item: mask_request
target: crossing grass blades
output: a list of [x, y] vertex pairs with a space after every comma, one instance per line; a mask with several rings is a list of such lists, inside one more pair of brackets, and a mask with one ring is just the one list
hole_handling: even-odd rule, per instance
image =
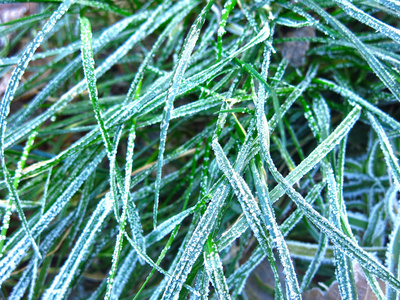
[[[241, 0], [213, 1], [186, 0], [140, 1], [102, 1], [67, 0], [63, 1], [37, 1], [36, 12], [0, 25], [1, 51], [0, 153], [1, 169], [0, 299], [256, 299], [302, 299], [313, 288], [326, 289], [336, 280], [342, 299], [358, 299], [366, 288], [378, 299], [397, 299], [400, 291], [400, 207], [399, 203], [400, 171], [398, 158], [400, 151], [400, 56], [399, 3], [391, 0], [352, 1], [346, 0], [251, 1]], [[262, 265], [269, 280], [259, 277], [254, 288], [254, 273]], [[366, 280], [368, 287], [357, 284], [360, 276]], [[10, 2], [26, 2], [2, 0], [0, 9]]]

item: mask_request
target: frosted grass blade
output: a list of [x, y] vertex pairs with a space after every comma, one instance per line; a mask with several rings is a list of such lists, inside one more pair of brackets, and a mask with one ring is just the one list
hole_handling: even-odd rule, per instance
[[64, 264], [59, 273], [53, 281], [50, 287], [46, 291], [43, 296], [43, 299], [59, 299], [63, 297], [67, 291], [71, 282], [75, 276], [78, 267], [88, 256], [91, 246], [99, 232], [100, 227], [109, 213], [111, 212], [113, 205], [112, 206], [113, 201], [110, 193], [108, 193], [100, 202], [91, 217], [84, 230], [78, 239], [67, 260]]
[[[249, 225], [254, 233], [265, 253], [269, 253], [268, 238], [268, 234], [266, 233], [266, 229], [271, 228], [270, 235], [279, 252], [282, 263], [285, 269], [285, 273], [288, 287], [288, 297], [291, 299], [299, 299], [301, 298], [296, 276], [282, 235], [279, 230], [277, 224], [273, 221], [274, 217], [272, 210], [267, 211], [267, 223], [265, 220], [248, 186], [240, 175], [234, 171], [220, 146], [215, 139], [212, 144], [218, 165], [228, 179], [241, 205]], [[255, 178], [256, 186], [258, 190], [258, 196], [265, 198], [264, 202], [269, 202], [268, 196], [265, 189], [261, 188], [261, 179]], [[256, 170], [253, 167], [253, 175]]]
[[[0, 241], [0, 258], [3, 254], [3, 246], [6, 239], [7, 232], [9, 225], [12, 212], [11, 211], [13, 200], [18, 202], [16, 203], [19, 215], [21, 220], [24, 220], [25, 217], [22, 209], [22, 205], [20, 200], [14, 197], [10, 197], [6, 205], [6, 208], [3, 216], [1, 232]], [[14, 189], [17, 189], [21, 176], [22, 169], [24, 168], [29, 153], [33, 145], [37, 133], [36, 129], [30, 136], [25, 146], [20, 160], [18, 161], [17, 168], [15, 171], [14, 179], [12, 185]], [[27, 234], [30, 235], [30, 231], [28, 227], [29, 227], [25, 219], [23, 227], [27, 230]], [[32, 244], [34, 248], [37, 253], [37, 247], [36, 243], [32, 240]], [[10, 181], [6, 179], [6, 184]]]
[[[186, 279], [192, 268], [195, 262], [201, 253], [203, 246], [212, 230], [219, 213], [223, 208], [227, 197], [230, 191], [229, 183], [227, 179], [220, 179], [208, 196], [211, 200], [208, 205], [207, 208], [201, 217], [187, 243], [179, 260], [174, 267], [174, 270], [171, 277], [166, 285], [162, 299], [170, 299], [178, 296], [182, 288], [182, 284]], [[249, 153], [250, 143], [251, 142], [250, 135], [247, 135], [244, 143], [239, 153], [236, 163], [235, 170], [241, 172], [244, 166], [245, 158]]]
[[[104, 144], [110, 164], [110, 184], [113, 196], [115, 213], [117, 215], [118, 202], [120, 194], [120, 192], [117, 188], [118, 174], [118, 166], [116, 166], [116, 153], [120, 136], [117, 132], [114, 139], [114, 145], [111, 141], [107, 130], [104, 121], [100, 108], [96, 83], [96, 79], [93, 55], [92, 42], [92, 34], [90, 22], [87, 18], [81, 16], [80, 21], [81, 39], [82, 45], [81, 50], [82, 60], [86, 83], [89, 93], [89, 97], [92, 103], [94, 112]], [[118, 133], [122, 133], [120, 129]]]
[[[105, 299], [110, 299], [112, 290], [114, 285], [114, 278], [117, 271], [118, 261], [121, 253], [124, 233], [125, 233], [125, 225], [128, 213], [128, 205], [133, 159], [134, 147], [135, 143], [136, 133], [135, 121], [132, 121], [131, 127], [129, 131], [128, 145], [127, 147], [126, 164], [124, 184], [124, 189], [122, 195], [122, 204], [123, 202], [122, 215], [120, 221], [119, 231], [115, 245], [114, 251], [113, 253], [112, 264], [108, 279], [107, 280], [107, 289]], [[144, 239], [141, 230], [140, 218], [137, 214], [137, 210], [133, 201], [129, 204], [132, 206], [132, 214], [137, 215], [136, 218], [132, 217], [133, 219], [132, 224], [133, 222], [132, 231], [133, 231], [135, 240], [139, 243], [144, 252], [146, 248], [144, 244]]]
[[213, 241], [211, 247], [209, 247], [208, 251], [204, 252], [204, 261], [205, 269], [208, 275], [210, 281], [213, 285], [215, 289], [219, 299], [227, 300], [231, 298], [229, 294], [229, 289], [227, 285], [225, 276], [223, 270], [222, 262], [221, 261], [214, 242]]
[[331, 241], [351, 258], [355, 258], [363, 267], [373, 274], [386, 281], [397, 290], [400, 290], [400, 281], [396, 278], [383, 266], [373, 257], [367, 253], [354, 242], [340, 231], [325, 218], [322, 216], [309, 205], [300, 194], [293, 189], [287, 180], [279, 173], [274, 165], [268, 152], [265, 156], [268, 167], [276, 180], [285, 186], [285, 191], [288, 195], [304, 213], [311, 222], [319, 229], [330, 238]]
[[320, 238], [318, 242], [318, 248], [313, 260], [312, 261], [307, 269], [302, 281], [300, 290], [303, 292], [305, 291], [311, 282], [313, 278], [321, 264], [323, 258], [324, 258], [327, 248], [328, 244], [328, 240], [327, 236], [323, 233], [321, 231], [320, 236]]
[[129, 277], [135, 269], [137, 260], [138, 260], [135, 250], [131, 250], [123, 262], [118, 270], [115, 280], [118, 284], [114, 285], [112, 291], [111, 295], [111, 299], [119, 299], [124, 289], [126, 284], [128, 283]]
[[198, 292], [199, 290], [200, 296], [195, 296], [193, 293], [192, 296], [189, 300], [205, 300], [209, 298], [209, 279], [206, 272], [204, 268], [200, 270], [196, 278], [196, 285], [195, 287]]
[[162, 223], [154, 230], [146, 236], [146, 244], [150, 245], [158, 241], [159, 241], [167, 235], [178, 225], [188, 216], [193, 213], [196, 209], [196, 207], [192, 207], [170, 218]]
[[[339, 283], [339, 287], [340, 293], [342, 298], [349, 299], [357, 299], [357, 293], [356, 286], [352, 269], [352, 264], [350, 260], [346, 257], [344, 252], [339, 248], [334, 248], [334, 262], [336, 267], [335, 272], [336, 278]], [[330, 208], [330, 218], [335, 227], [340, 231], [343, 232], [341, 221], [341, 215], [342, 209], [339, 205], [337, 186], [336, 182], [331, 165], [327, 161], [327, 159], [324, 159], [323, 164], [324, 177], [326, 178], [327, 184], [327, 198]]]
[[89, 93], [90, 100], [92, 101], [93, 108], [97, 122], [99, 126], [102, 137], [109, 157], [114, 149], [113, 148], [106, 128], [105, 127], [103, 117], [100, 108], [98, 97], [98, 93], [96, 85], [96, 80], [94, 64], [92, 42], [92, 35], [91, 26], [89, 20], [85, 17], [80, 17], [81, 43], [82, 41], [81, 51], [83, 67], [85, 75], [85, 79], [86, 83]]
[[[326, 197], [329, 204], [329, 211], [330, 219], [336, 227], [339, 230], [343, 232], [344, 227], [342, 223], [346, 219], [344, 215], [345, 211], [344, 203], [339, 200], [341, 193], [338, 189], [337, 179], [338, 181], [344, 167], [344, 148], [347, 136], [342, 139], [340, 152], [341, 156], [339, 160], [339, 164], [340, 164], [336, 179], [331, 164], [331, 158], [325, 157], [322, 161], [323, 175], [327, 183], [327, 195]], [[346, 299], [356, 299], [357, 295], [356, 284], [352, 270], [353, 270], [352, 262], [344, 254], [340, 249], [336, 248], [334, 250], [334, 262], [336, 267], [335, 272], [338, 283], [341, 296]], [[308, 119], [310, 120], [309, 125], [312, 131], [321, 142], [328, 137], [330, 130], [331, 117], [329, 108], [322, 96], [318, 95], [313, 102], [313, 108], [316, 118], [316, 123], [309, 115]], [[351, 229], [350, 231], [350, 238], [351, 236]]]
[[[340, 141], [351, 129], [355, 123], [358, 119], [360, 115], [361, 108], [357, 105], [336, 128], [330, 135], [311, 152], [309, 156], [305, 159], [286, 177], [286, 181], [292, 184], [296, 182], [310, 170], [318, 164]], [[284, 194], [284, 188], [279, 185], [273, 189], [270, 194], [271, 201], [274, 203]]]
[[[36, 238], [48, 225], [61, 211], [65, 205], [77, 191], [83, 183], [94, 170], [103, 158], [106, 153], [100, 153], [89, 162], [81, 172], [70, 184], [56, 200], [52, 205], [35, 224], [31, 230], [33, 238]], [[0, 261], [0, 284], [4, 282], [10, 276], [12, 271], [18, 266], [18, 264], [25, 255], [30, 245], [29, 238], [25, 236], [16, 243]], [[8, 244], [4, 245], [7, 249]]]
[[355, 34], [354, 34], [347, 28], [335, 18], [333, 17], [312, 0], [303, 0], [303, 3], [312, 9], [317, 13], [323, 18], [334, 28], [350, 42], [354, 45], [376, 74], [390, 91], [391, 91], [396, 98], [400, 101], [400, 85], [389, 72], [385, 67], [369, 50], [358, 38]]
[[400, 43], [400, 30], [385, 23], [367, 13], [366, 13], [354, 5], [350, 2], [346, 0], [334, 0], [348, 15], [354, 18], [381, 33], [390, 38], [395, 42]]
[[[12, 135], [13, 131], [17, 130], [17, 126], [21, 124], [33, 111], [43, 103], [46, 99], [49, 96], [69, 77], [82, 65], [82, 56], [78, 56], [72, 61], [61, 71], [32, 99], [24, 110], [16, 118], [11, 125], [13, 130], [8, 136]], [[103, 47], [119, 34], [130, 24], [136, 21], [140, 21], [148, 15], [144, 13], [126, 18], [118, 22], [102, 32], [93, 42], [93, 53], [95, 54], [100, 51]], [[79, 44], [77, 48], [81, 48]]]
[[160, 126], [160, 140], [158, 156], [158, 164], [155, 191], [155, 198], [153, 212], [153, 225], [155, 229], [157, 225], [158, 206], [160, 189], [160, 183], [162, 174], [162, 170], [167, 133], [172, 113], [174, 100], [179, 91], [180, 86], [183, 80], [185, 72], [188, 66], [191, 54], [200, 35], [200, 31], [205, 21], [206, 14], [207, 14], [214, 2], [214, 0], [210, 0], [202, 11], [191, 28], [185, 41], [177, 62], [174, 67], [172, 78], [166, 95], [164, 111], [163, 112], [163, 119]]
[[394, 130], [400, 130], [400, 123], [396, 120], [378, 108], [348, 89], [344, 87], [338, 85], [328, 80], [322, 78], [318, 78], [313, 80], [317, 83], [327, 87], [332, 90], [346, 98], [348, 98], [350, 103], [356, 103], [367, 110], [380, 118], [382, 122], [386, 123], [386, 124], [391, 126]]
[[242, 213], [229, 230], [225, 231], [221, 236], [219, 240], [216, 242], [218, 249], [219, 253], [220, 252], [230, 245], [233, 241], [240, 237], [249, 227], [249, 225], [247, 222], [245, 215]]
[[224, 5], [224, 9], [222, 10], [222, 14], [221, 19], [218, 30], [217, 47], [218, 50], [217, 55], [217, 60], [221, 60], [222, 48], [222, 38], [225, 33], [226, 33], [225, 29], [227, 20], [230, 13], [235, 6], [236, 4], [236, 0], [227, 0]]
[[289, 251], [284, 238], [284, 233], [280, 229], [276, 221], [276, 218], [270, 201], [266, 184], [267, 180], [263, 175], [265, 170], [262, 166], [262, 163], [260, 159], [258, 162], [258, 170], [254, 161], [251, 162], [251, 171], [253, 176], [260, 205], [266, 224], [266, 228], [269, 232], [272, 243], [271, 243], [277, 250], [284, 272], [286, 281], [287, 297], [291, 299], [301, 298], [301, 294], [298, 283], [296, 274], [290, 255]]
[[394, 183], [398, 190], [400, 187], [400, 169], [398, 159], [395, 155], [393, 149], [385, 132], [379, 122], [375, 119], [371, 113], [366, 113], [370, 121], [372, 126], [379, 137], [380, 145], [385, 157], [386, 163], [388, 167], [393, 178]]
[[[295, 88], [282, 105], [280, 109], [281, 113], [282, 116], [286, 114], [286, 113], [290, 108], [293, 104], [301, 95], [308, 87], [310, 84], [312, 79], [315, 77], [318, 70], [318, 64], [314, 64], [313, 63], [307, 71], [307, 72], [303, 81], [298, 85]], [[277, 114], [274, 114], [271, 118], [269, 122], [270, 131], [274, 130], [277, 124], [279, 119]]]

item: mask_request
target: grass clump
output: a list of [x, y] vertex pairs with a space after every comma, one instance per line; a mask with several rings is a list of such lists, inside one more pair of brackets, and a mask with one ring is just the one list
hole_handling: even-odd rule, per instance
[[[399, 5], [390, 0], [360, 1], [197, 1], [94, 1], [67, 0], [39, 2], [34, 13], [1, 24], [0, 71], [4, 88], [0, 108], [1, 204], [0, 269], [1, 299], [242, 299], [300, 299], [319, 283], [328, 285], [336, 279], [342, 299], [357, 299], [366, 288], [359, 286], [360, 275], [378, 299], [397, 299], [400, 290], [399, 267], [399, 215], [398, 192], [400, 187], [399, 142], [400, 58]], [[264, 264], [271, 280], [258, 279], [255, 291], [248, 288], [256, 268]]]

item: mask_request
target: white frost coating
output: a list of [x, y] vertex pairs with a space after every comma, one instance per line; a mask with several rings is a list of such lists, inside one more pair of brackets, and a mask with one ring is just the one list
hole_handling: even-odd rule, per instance
[[387, 165], [393, 178], [394, 183], [397, 189], [400, 190], [400, 169], [398, 159], [394, 153], [393, 149], [385, 132], [381, 125], [374, 117], [370, 112], [367, 115], [373, 127], [379, 138], [381, 149], [384, 154]]
[[[277, 224], [272, 209], [269, 205], [270, 201], [266, 192], [262, 187], [259, 176], [254, 176], [259, 198], [262, 198], [263, 202], [269, 203], [263, 207], [266, 211], [266, 222], [249, 188], [243, 179], [230, 165], [221, 147], [215, 139], [213, 142], [213, 149], [215, 153], [218, 165], [228, 179], [241, 205], [246, 217], [247, 221], [259, 242], [265, 253], [269, 253], [268, 238], [265, 228], [270, 228], [271, 238], [277, 249], [282, 263], [287, 281], [287, 290], [289, 299], [300, 299], [301, 297], [296, 274], [293, 267], [286, 244]], [[253, 165], [252, 172], [258, 172]]]
[[[166, 286], [162, 299], [172, 299], [176, 294], [179, 298], [179, 293], [196, 260], [203, 250], [203, 246], [217, 219], [218, 213], [221, 210], [230, 191], [229, 181], [225, 179], [216, 187], [212, 195], [212, 199], [190, 238], [183, 251], [182, 255], [175, 268], [173, 273]], [[243, 145], [240, 150], [236, 163], [235, 170], [238, 172], [242, 172], [244, 167], [245, 158], [249, 153], [252, 140], [251, 138], [251, 134], [248, 134]]]
[[99, 233], [99, 229], [107, 216], [111, 211], [113, 207], [113, 201], [110, 193], [107, 193], [105, 197], [99, 203], [71, 252], [67, 260], [64, 264], [59, 273], [52, 282], [52, 284], [45, 292], [42, 299], [46, 300], [49, 299], [59, 299], [63, 297], [67, 291], [71, 282], [76, 274], [76, 270], [81, 262], [85, 259], [90, 252], [91, 247], [95, 239]]
[[322, 139], [326, 138], [329, 134], [331, 121], [330, 120], [330, 111], [328, 106], [326, 102], [322, 97], [323, 96], [318, 96], [314, 99], [313, 103], [313, 107], [321, 135]]
[[165, 106], [163, 112], [163, 117], [160, 126], [160, 137], [158, 159], [155, 189], [155, 197], [153, 211], [153, 225], [156, 229], [157, 223], [158, 206], [163, 163], [166, 140], [170, 121], [172, 114], [174, 101], [176, 96], [179, 92], [180, 85], [181, 85], [184, 78], [184, 74], [189, 64], [190, 58], [200, 34], [200, 30], [204, 23], [206, 14], [211, 7], [208, 4], [202, 11], [191, 28], [185, 41], [177, 63], [174, 67], [172, 78], [168, 89], [165, 101]]
[[322, 233], [320, 233], [320, 237], [318, 243], [318, 247], [317, 251], [310, 264], [303, 278], [303, 280], [301, 286], [301, 292], [304, 292], [305, 290], [308, 286], [318, 269], [322, 262], [323, 262], [327, 247], [328, 247], [328, 238]]
[[[49, 250], [53, 243], [56, 238], [58, 238], [65, 229], [70, 223], [74, 215], [72, 213], [63, 218], [57, 225], [49, 234], [48, 233], [40, 246], [41, 253], [46, 254]], [[20, 299], [24, 296], [25, 291], [29, 284], [31, 275], [30, 274], [32, 270], [35, 258], [33, 258], [25, 270], [17, 284], [13, 289], [11, 295], [10, 293], [9, 299]], [[23, 251], [17, 255], [13, 251], [15, 248], [9, 252], [12, 254], [5, 256], [9, 258], [11, 256], [11, 260], [9, 259], [7, 263], [7, 267], [11, 266], [13, 266], [12, 270], [15, 269], [26, 253]], [[41, 263], [42, 259], [37, 262]]]
[[[200, 294], [199, 296], [194, 294], [190, 296], [189, 300], [208, 300], [209, 298], [209, 279], [205, 270], [204, 266], [198, 273], [196, 277], [196, 284], [195, 288]], [[150, 299], [153, 300], [155, 299]]]
[[[299, 180], [305, 174], [309, 171], [329, 153], [340, 141], [351, 129], [355, 123], [358, 119], [360, 115], [361, 108], [357, 105], [348, 115], [326, 139], [316, 148], [312, 152], [309, 156], [305, 159], [284, 179], [293, 184]], [[277, 201], [284, 193], [284, 189], [281, 184], [273, 189], [270, 194], [270, 197], [273, 202]]]
[[149, 234], [146, 236], [145, 241], [146, 239], [146, 244], [150, 245], [160, 240], [170, 233], [175, 227], [179, 224], [189, 215], [194, 211], [195, 211], [196, 207], [195, 206], [182, 212], [176, 215], [175, 215], [162, 223], [154, 230]]
[[236, 239], [238, 238], [247, 230], [249, 226], [247, 222], [246, 218], [244, 214], [242, 214], [236, 221], [232, 227], [229, 230], [225, 231], [217, 242], [218, 250], [218, 252], [220, 252], [228, 246]]
[[[38, 126], [47, 119], [63, 108], [79, 94], [83, 92], [86, 88], [86, 84], [85, 80], [82, 80], [66, 93], [44, 113], [33, 119], [24, 129], [14, 133], [12, 137], [8, 138], [5, 145], [7, 147], [15, 143], [19, 139]], [[145, 37], [149, 33], [148, 28], [151, 26], [154, 19], [162, 10], [162, 6], [159, 6], [153, 13], [128, 40], [109, 56], [105, 60], [100, 66], [96, 68], [95, 73], [97, 78], [101, 77], [106, 72], [123, 57], [125, 56], [134, 45]], [[125, 112], [129, 111], [128, 108]], [[123, 115], [118, 112], [117, 114]]]
[[111, 297], [112, 300], [118, 300], [120, 297], [127, 282], [135, 267], [137, 262], [138, 257], [137, 259], [136, 251], [132, 249], [129, 253], [120, 267], [119, 266], [118, 272], [116, 276], [114, 281], [118, 283], [114, 285], [112, 290]]
[[[91, 161], [81, 173], [80, 175], [76, 177], [73, 181], [54, 203], [39, 220], [31, 230], [34, 238], [36, 238], [59, 213], [66, 203], [67, 203], [97, 166], [105, 154], [101, 153]], [[10, 273], [14, 270], [29, 248], [28, 237], [24, 237], [14, 246], [0, 262], [0, 284], [10, 277]], [[6, 249], [8, 244], [5, 244]]]
[[[0, 103], [0, 155], [3, 161], [4, 151], [4, 139], [6, 127], [6, 118], [9, 112], [9, 106], [14, 97], [15, 92], [18, 87], [20, 81], [34, 53], [43, 41], [45, 36], [49, 33], [54, 26], [57, 21], [62, 17], [69, 8], [76, 0], [67, 0], [60, 4], [60, 5], [56, 11], [52, 14], [50, 18], [45, 24], [42, 29], [30, 44], [26, 48], [22, 54], [17, 66], [12, 73], [9, 83], [4, 93], [4, 95]], [[3, 169], [7, 166], [3, 165]]]
[[[46, 100], [48, 96], [52, 94], [54, 90], [58, 88], [69, 76], [79, 68], [82, 62], [81, 56], [78, 56], [73, 60], [48, 83], [29, 103], [27, 107], [17, 117], [13, 122], [13, 124], [10, 124], [15, 131], [21, 128], [15, 127], [22, 123], [41, 103], [42, 103]], [[134, 15], [124, 19], [116, 23], [105, 30], [96, 38], [93, 41], [93, 53], [97, 53], [99, 51], [108, 43], [131, 23], [136, 20], [140, 20], [141, 16]], [[11, 132], [6, 135], [8, 136], [12, 136], [14, 132]], [[81, 42], [77, 43], [77, 47], [80, 48], [80, 43]]]
[[357, 259], [361, 265], [373, 274], [385, 280], [392, 286], [398, 290], [400, 290], [400, 281], [396, 278], [383, 266], [373, 257], [360, 247], [351, 239], [345, 235], [324, 217], [319, 214], [311, 205], [309, 205], [299, 193], [295, 191], [285, 178], [278, 172], [268, 152], [265, 157], [270, 171], [276, 180], [285, 187], [286, 192], [288, 195], [304, 213], [311, 222], [324, 234], [328, 236], [333, 243], [348, 255], [350, 259]]
[[338, 3], [341, 8], [351, 17], [363, 23], [390, 38], [397, 43], [400, 44], [400, 30], [381, 21], [375, 18], [371, 15], [366, 13], [354, 5], [350, 2], [346, 0], [334, 0], [334, 2]]
[[225, 276], [223, 272], [223, 266], [216, 248], [215, 244], [213, 242], [213, 246], [210, 252], [204, 252], [204, 259], [205, 269], [209, 278], [215, 289], [218, 295], [218, 298], [226, 300], [231, 299], [229, 292], [229, 289], [227, 285]]
[[400, 123], [389, 115], [385, 113], [381, 110], [350, 90], [344, 87], [338, 85], [333, 82], [326, 79], [318, 78], [318, 83], [319, 83], [327, 87], [333, 91], [348, 99], [351, 104], [354, 102], [366, 109], [368, 111], [372, 113], [376, 116], [383, 122], [391, 126], [395, 130], [400, 131]]
[[[295, 87], [295, 88], [282, 105], [280, 109], [281, 111], [281, 116], [285, 115], [286, 113], [294, 103], [308, 87], [310, 84], [312, 79], [316, 76], [318, 69], [318, 65], [312, 65], [308, 70], [304, 79], [300, 84]], [[278, 123], [278, 117], [276, 113], [270, 118], [269, 124], [269, 129], [272, 133]], [[261, 84], [258, 98], [260, 98], [261, 103], [265, 102], [266, 97], [261, 97], [260, 94], [262, 90], [261, 87], [264, 88]], [[261, 105], [259, 103], [257, 106]], [[280, 75], [283, 76], [283, 73]]]

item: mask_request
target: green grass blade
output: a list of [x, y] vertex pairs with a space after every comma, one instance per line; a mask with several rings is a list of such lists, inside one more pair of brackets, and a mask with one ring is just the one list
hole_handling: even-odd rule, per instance
[[[112, 290], [114, 285], [114, 280], [117, 270], [118, 263], [122, 248], [123, 238], [125, 230], [125, 225], [127, 217], [128, 211], [128, 202], [131, 177], [133, 160], [133, 156], [136, 134], [135, 122], [133, 121], [129, 132], [128, 145], [127, 149], [126, 164], [124, 184], [124, 189], [122, 195], [122, 201], [123, 205], [121, 218], [120, 219], [119, 230], [113, 254], [112, 260], [112, 264], [107, 281], [107, 288], [106, 292], [105, 299], [110, 299]], [[142, 241], [137, 241], [141, 244], [143, 244], [143, 236], [140, 234]], [[145, 250], [144, 244], [142, 246], [143, 250]], [[134, 204], [132, 200], [131, 202], [134, 207]], [[137, 236], [135, 233], [135, 238]]]
[[224, 7], [222, 11], [221, 21], [220, 21], [218, 30], [217, 49], [218, 49], [217, 56], [217, 60], [221, 60], [222, 48], [222, 38], [226, 31], [225, 29], [227, 20], [229, 15], [235, 6], [236, 4], [236, 0], [229, 0], [225, 2]]
[[204, 252], [204, 261], [205, 269], [208, 275], [209, 280], [213, 285], [215, 289], [219, 299], [223, 299], [227, 300], [231, 298], [229, 294], [229, 289], [226, 283], [226, 279], [223, 270], [223, 266], [216, 248], [216, 246], [214, 242], [211, 247], [208, 251]]
[[303, 0], [303, 3], [312, 9], [328, 22], [331, 26], [337, 30], [340, 34], [344, 36], [346, 40], [354, 45], [372, 69], [385, 85], [393, 94], [400, 102], [400, 86], [399, 84], [379, 60], [373, 55], [371, 53], [365, 45], [347, 28], [343, 24], [333, 17], [312, 0]]
[[380, 145], [385, 157], [386, 163], [389, 169], [393, 179], [395, 185], [399, 190], [400, 186], [400, 169], [397, 156], [395, 156], [394, 151], [384, 130], [380, 123], [377, 121], [371, 113], [366, 113], [370, 121], [372, 126], [377, 134], [379, 138]]
[[[294, 184], [296, 182], [324, 158], [340, 141], [349, 131], [353, 126], [358, 119], [360, 115], [361, 108], [358, 106], [356, 106], [327, 138], [320, 144], [315, 148], [313, 152], [294, 169], [286, 178], [287, 182]], [[270, 194], [271, 201], [275, 202], [283, 195], [284, 191], [283, 187], [279, 185], [272, 190]], [[265, 149], [263, 149], [264, 154]]]
[[265, 159], [269, 169], [277, 181], [284, 185], [286, 192], [296, 204], [300, 208], [302, 209], [304, 213], [311, 222], [330, 238], [331, 241], [341, 250], [351, 257], [357, 259], [360, 264], [371, 273], [386, 281], [397, 290], [400, 290], [400, 281], [396, 278], [383, 266], [374, 258], [357, 245], [340, 231], [332, 224], [327, 219], [322, 216], [309, 205], [299, 193], [294, 190], [288, 182], [276, 169], [271, 158], [267, 152]]
[[[89, 162], [81, 172], [70, 184], [44, 214], [35, 224], [31, 231], [34, 238], [38, 236], [61, 211], [65, 205], [78, 190], [83, 183], [94, 170], [103, 158], [106, 153], [100, 153]], [[28, 237], [24, 237], [18, 241], [16, 245], [0, 260], [0, 283], [4, 282], [10, 276], [12, 271], [18, 266], [18, 264], [25, 255], [30, 245]], [[4, 246], [7, 247], [8, 243]]]
[[[0, 239], [0, 255], [3, 256], [3, 246], [6, 239], [7, 231], [8, 230], [11, 216], [11, 210], [14, 199], [19, 202], [15, 204], [18, 206], [18, 212], [22, 221], [24, 222], [24, 226], [27, 230], [28, 235], [31, 235], [30, 231], [26, 222], [24, 214], [21, 206], [21, 201], [11, 196], [7, 203], [5, 211], [3, 216], [1, 232]], [[37, 131], [33, 131], [26, 144], [23, 151], [21, 158], [17, 164], [17, 168], [15, 172], [13, 183], [12, 185], [14, 189], [17, 189], [20, 181], [22, 169], [24, 168], [25, 164], [34, 142], [34, 140], [37, 134]], [[34, 241], [32, 244], [36, 252], [40, 254], [37, 250], [38, 250], [37, 246]]]
[[[214, 139], [213, 144], [213, 149], [215, 153], [218, 164], [220, 168], [228, 179], [235, 193], [238, 198], [246, 217], [248, 223], [266, 254], [270, 251], [268, 243], [268, 235], [266, 232], [266, 228], [271, 228], [271, 236], [279, 252], [282, 264], [283, 264], [287, 281], [288, 288], [288, 292], [287, 296], [291, 299], [299, 299], [301, 298], [297, 281], [293, 266], [291, 261], [282, 235], [279, 231], [277, 224], [273, 221], [274, 217], [272, 210], [268, 210], [265, 217], [268, 221], [266, 222], [249, 188], [243, 179], [230, 165], [220, 145]], [[266, 190], [262, 186], [261, 180], [258, 177], [255, 181], [258, 192], [258, 196], [263, 198], [265, 203], [269, 201]], [[267, 204], [263, 208], [268, 209]], [[256, 172], [253, 168], [253, 173]]]
[[100, 108], [98, 97], [98, 93], [96, 85], [96, 80], [94, 64], [92, 44], [92, 35], [91, 26], [88, 18], [84, 17], [80, 17], [81, 31], [81, 39], [82, 45], [81, 50], [82, 56], [82, 60], [85, 76], [87, 87], [89, 91], [89, 96], [92, 102], [93, 108], [100, 130], [108, 155], [110, 156], [113, 150], [113, 145], [112, 145], [106, 128], [105, 127], [103, 117]]
[[[400, 223], [397, 218], [393, 231], [390, 236], [390, 241], [389, 245], [387, 249], [386, 256], [387, 261], [386, 264], [391, 273], [398, 278], [400, 274], [399, 263], [400, 259], [399, 255], [400, 251], [399, 246], [400, 232], [399, 228]], [[397, 299], [399, 294], [397, 290], [388, 285], [387, 284], [386, 293], [387, 299]]]
[[400, 123], [389, 115], [356, 94], [355, 93], [328, 80], [320, 78], [316, 78], [318, 79], [314, 79], [315, 82], [329, 88], [339, 94], [346, 98], [348, 98], [350, 103], [356, 103], [371, 113], [379, 117], [381, 121], [392, 127], [392, 128], [396, 130], [400, 130]]
[[182, 83], [184, 74], [188, 66], [191, 54], [199, 37], [201, 29], [205, 21], [206, 14], [207, 14], [214, 2], [214, 0], [210, 0], [206, 6], [202, 11], [191, 28], [185, 41], [177, 63], [174, 68], [172, 77], [165, 100], [165, 105], [163, 113], [163, 120], [160, 126], [160, 141], [158, 155], [158, 164], [155, 191], [155, 198], [153, 212], [153, 225], [155, 229], [157, 225], [158, 204], [159, 200], [160, 186], [165, 147], [168, 129], [173, 108], [173, 104], [176, 96]]
[[110, 194], [107, 194], [100, 202], [86, 225], [84, 230], [77, 241], [68, 258], [61, 269], [59, 273], [53, 281], [51, 286], [46, 291], [43, 296], [43, 299], [58, 299], [63, 298], [69, 288], [71, 282], [76, 275], [77, 271], [81, 262], [83, 262], [87, 257], [95, 238], [98, 234], [102, 224], [112, 209], [112, 198]]
[[326, 252], [328, 244], [328, 239], [326, 235], [322, 233], [320, 233], [320, 238], [318, 242], [318, 247], [317, 251], [304, 276], [301, 285], [301, 291], [304, 292], [311, 282], [321, 264]]
[[350, 17], [354, 18], [381, 33], [390, 38], [395, 42], [400, 43], [400, 30], [383, 22], [376, 18], [366, 13], [354, 5], [350, 2], [346, 0], [334, 0]]

